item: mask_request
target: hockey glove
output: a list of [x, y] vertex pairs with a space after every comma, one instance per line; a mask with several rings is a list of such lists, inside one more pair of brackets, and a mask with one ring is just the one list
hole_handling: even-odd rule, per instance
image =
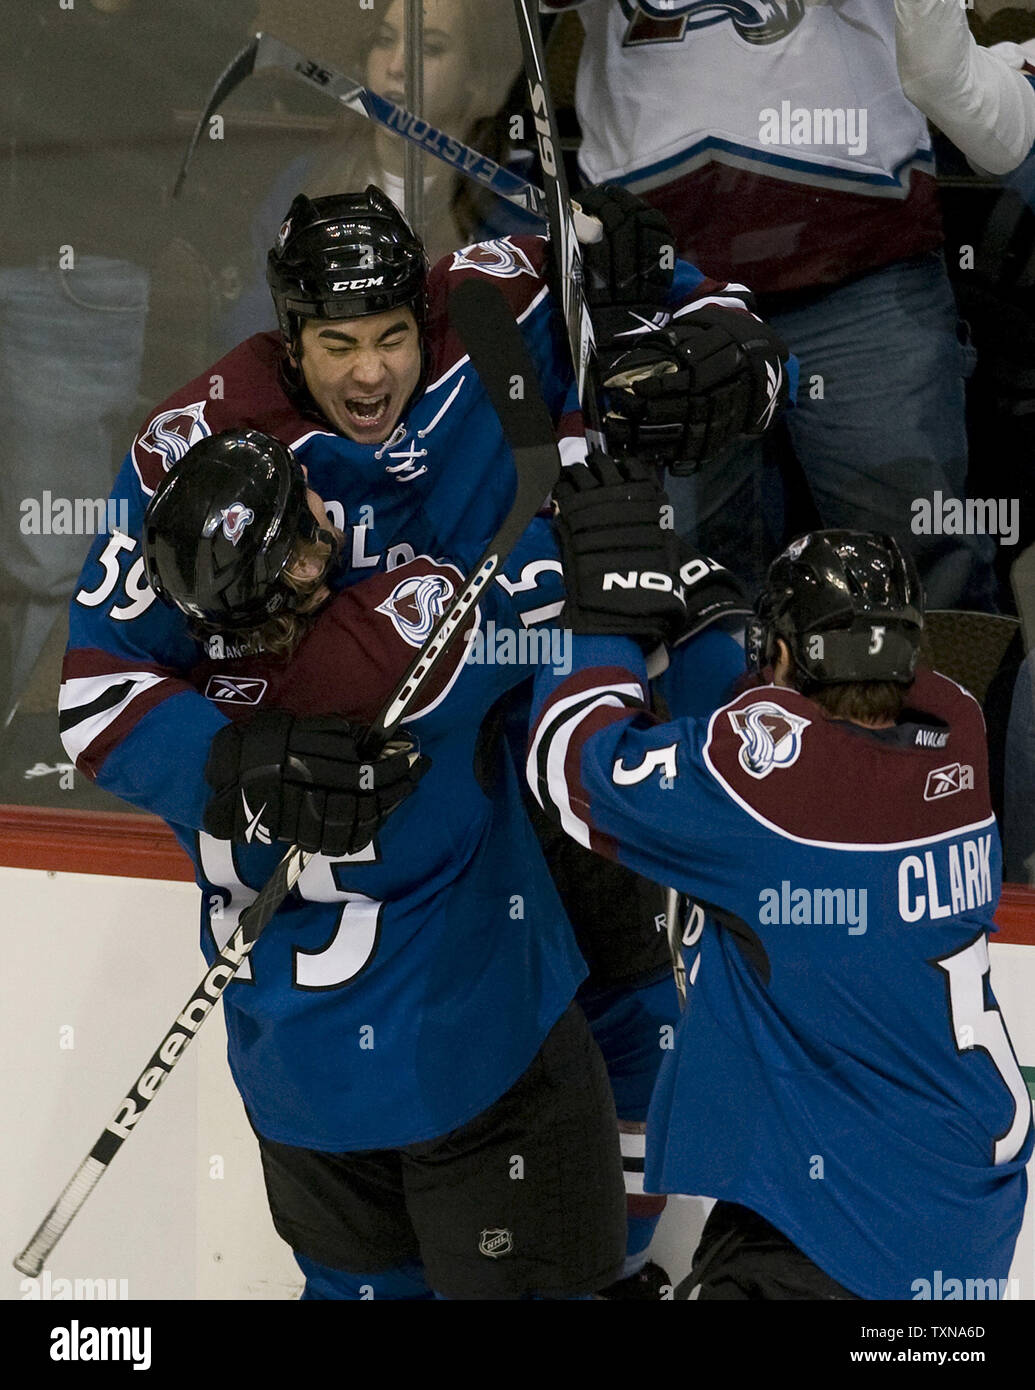
[[266, 711], [246, 723], [229, 723], [213, 739], [204, 775], [215, 791], [204, 813], [204, 829], [215, 838], [267, 844], [280, 839], [312, 852], [337, 855], [354, 854], [369, 844], [392, 812], [410, 795], [430, 765], [430, 760], [416, 753], [414, 743], [403, 737], [390, 742], [378, 754], [360, 753], [358, 746], [364, 728], [333, 716], [296, 718], [283, 711]]
[[592, 449], [585, 464], [564, 468], [554, 492], [555, 522], [562, 559], [567, 599], [560, 622], [577, 633], [629, 635], [649, 652], [685, 627], [685, 604], [677, 594], [678, 542], [673, 530], [661, 528], [660, 508], [667, 502], [654, 469], [631, 457], [616, 460]]
[[695, 549], [683, 540], [678, 540], [679, 558], [678, 578], [685, 604], [685, 618], [681, 632], [669, 637], [669, 645], [678, 646], [719, 619], [729, 617], [751, 617], [755, 611], [742, 584], [728, 569]]
[[600, 241], [582, 246], [585, 295], [602, 361], [629, 341], [620, 337], [623, 333], [643, 331], [644, 323], [651, 324], [658, 312], [666, 309], [673, 278], [675, 260], [674, 235], [664, 215], [620, 186], [606, 184], [580, 191], [575, 197], [582, 208], [603, 222], [604, 234]]
[[771, 328], [748, 314], [718, 306], [708, 306], [673, 322], [669, 327], [641, 337], [631, 349], [613, 356], [604, 373], [607, 396], [607, 437], [615, 450], [628, 450], [650, 461], [666, 464], [675, 475], [688, 474], [739, 438], [764, 434], [789, 395], [785, 365], [790, 351]]

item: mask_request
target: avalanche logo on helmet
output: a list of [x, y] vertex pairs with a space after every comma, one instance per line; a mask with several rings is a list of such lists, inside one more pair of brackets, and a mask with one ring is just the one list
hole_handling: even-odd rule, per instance
[[418, 649], [424, 644], [455, 591], [453, 584], [440, 575], [423, 575], [408, 578], [399, 583], [376, 610], [387, 615], [404, 641]]
[[511, 244], [508, 237], [476, 244], [454, 252], [451, 271], [473, 269], [498, 278], [514, 278], [526, 273], [536, 279], [536, 272], [530, 260], [521, 248]]
[[255, 519], [255, 512], [240, 502], [235, 502], [229, 507], [221, 510], [222, 527], [223, 533], [230, 542], [236, 547], [242, 537], [245, 527]]
[[800, 754], [802, 732], [812, 721], [790, 713], [778, 705], [768, 701], [758, 701], [740, 710], [728, 712], [731, 724], [742, 740], [739, 761], [744, 770], [757, 779], [765, 778], [774, 768], [786, 768], [793, 764]]

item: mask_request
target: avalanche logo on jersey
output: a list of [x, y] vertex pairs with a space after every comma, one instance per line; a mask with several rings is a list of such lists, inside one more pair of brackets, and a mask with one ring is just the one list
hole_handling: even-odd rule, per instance
[[728, 18], [739, 37], [752, 44], [772, 44], [784, 38], [793, 31], [802, 20], [807, 0], [621, 0], [621, 6], [631, 21], [623, 42], [624, 46], [637, 46], [644, 43], [681, 41], [689, 30], [715, 25]]
[[454, 252], [450, 271], [473, 269], [498, 278], [514, 278], [525, 273], [537, 279], [537, 273], [524, 251], [511, 243], [508, 237], [475, 244]]
[[166, 472], [185, 455], [191, 446], [213, 433], [204, 418], [206, 402], [202, 401], [162, 412], [153, 418], [146, 429], [134, 443], [133, 450], [139, 473], [145, 464], [158, 465]]
[[237, 546], [245, 529], [255, 518], [255, 513], [241, 502], [234, 502], [230, 507], [221, 510], [222, 526], [223, 533], [233, 546]]
[[758, 701], [740, 710], [727, 712], [733, 727], [742, 739], [739, 761], [744, 770], [757, 779], [765, 778], [774, 768], [786, 768], [796, 762], [801, 750], [802, 732], [812, 721], [791, 713], [770, 701]]
[[418, 649], [424, 644], [456, 590], [450, 581], [436, 574], [405, 578], [375, 610], [387, 615], [405, 642]]

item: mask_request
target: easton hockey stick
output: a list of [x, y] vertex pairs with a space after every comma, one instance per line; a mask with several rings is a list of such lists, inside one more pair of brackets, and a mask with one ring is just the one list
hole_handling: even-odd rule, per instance
[[[179, 194], [203, 130], [218, 108], [246, 77], [265, 70], [287, 72], [318, 91], [441, 160], [458, 172], [546, 222], [547, 202], [543, 191], [517, 174], [433, 126], [404, 107], [367, 88], [357, 80], [310, 58], [269, 34], [259, 33], [237, 54], [218, 79], [198, 121], [173, 188], [173, 198]], [[602, 237], [602, 223], [573, 204], [572, 212], [580, 239], [591, 244]]]
[[[498, 289], [481, 280], [460, 282], [450, 299], [450, 316], [502, 424], [513, 453], [517, 477], [516, 495], [499, 529], [370, 728], [369, 739], [388, 740], [459, 633], [464, 620], [553, 489], [561, 468], [553, 421], [542, 398], [534, 365], [514, 318]], [[292, 845], [254, 902], [243, 912], [237, 929], [209, 968], [90, 1151], [13, 1265], [25, 1275], [36, 1276], [153, 1098], [313, 856]], [[523, 399], [513, 400], [511, 392], [514, 379], [522, 380]]]
[[235, 88], [251, 74], [265, 70], [285, 71], [360, 115], [411, 142], [516, 205], [545, 220], [545, 203], [542, 191], [509, 170], [434, 127], [405, 108], [370, 90], [363, 83], [307, 56], [269, 34], [259, 33], [238, 53], [218, 79], [194, 131], [173, 190], [173, 197], [178, 195], [203, 130], [213, 114]]

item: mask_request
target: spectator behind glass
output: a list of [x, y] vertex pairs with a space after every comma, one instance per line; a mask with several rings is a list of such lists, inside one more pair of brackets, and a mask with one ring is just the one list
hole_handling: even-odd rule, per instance
[[[509, 7], [480, 0], [427, 0], [424, 6], [423, 117], [432, 125], [499, 160], [502, 144], [495, 119], [521, 69], [520, 43]], [[276, 328], [264, 277], [266, 252], [276, 236], [283, 210], [300, 191], [313, 198], [378, 185], [405, 212], [404, 180], [406, 141], [356, 114], [343, 111], [338, 128], [316, 148], [297, 159], [279, 174], [252, 222], [250, 255], [241, 298], [227, 314], [219, 337], [225, 350], [253, 333]], [[480, 237], [514, 231], [539, 232], [542, 225], [482, 190], [430, 155], [425, 160], [423, 237], [432, 263], [446, 253]], [[405, 0], [382, 0], [353, 69], [372, 90], [405, 107]], [[306, 40], [316, 57], [321, 55], [319, 33]]]
[[136, 412], [151, 268], [166, 231], [165, 202], [182, 133], [173, 120], [173, 106], [187, 106], [218, 72], [221, 52], [236, 41], [226, 33], [233, 19], [244, 33], [255, 9], [248, 0], [224, 6], [215, 21], [196, 0], [170, 5], [160, 0], [83, 0], [66, 10], [55, 2], [6, 6], [0, 71], [0, 336], [0, 726], [12, 715], [53, 625], [62, 616], [111, 485], [129, 420]]
[[[802, 387], [785, 426], [808, 485], [805, 524], [892, 532], [913, 551], [932, 607], [995, 608], [994, 538], [914, 532], [914, 503], [924, 499], [931, 513], [947, 499], [964, 497], [968, 470], [963, 386], [974, 359], [958, 317], [945, 266], [931, 144], [923, 116], [904, 96], [895, 66], [894, 7], [889, 0], [856, 0], [807, 6], [799, 0], [672, 0], [543, 0], [547, 11], [577, 9], [587, 34], [579, 65], [576, 104], [583, 132], [580, 165], [587, 183], [615, 179], [663, 209], [676, 230], [680, 254], [756, 291], [760, 312], [800, 359]], [[763, 470], [761, 445], [737, 446], [693, 476], [668, 481], [679, 524], [705, 549], [757, 584], [785, 529], [772, 469]]]

